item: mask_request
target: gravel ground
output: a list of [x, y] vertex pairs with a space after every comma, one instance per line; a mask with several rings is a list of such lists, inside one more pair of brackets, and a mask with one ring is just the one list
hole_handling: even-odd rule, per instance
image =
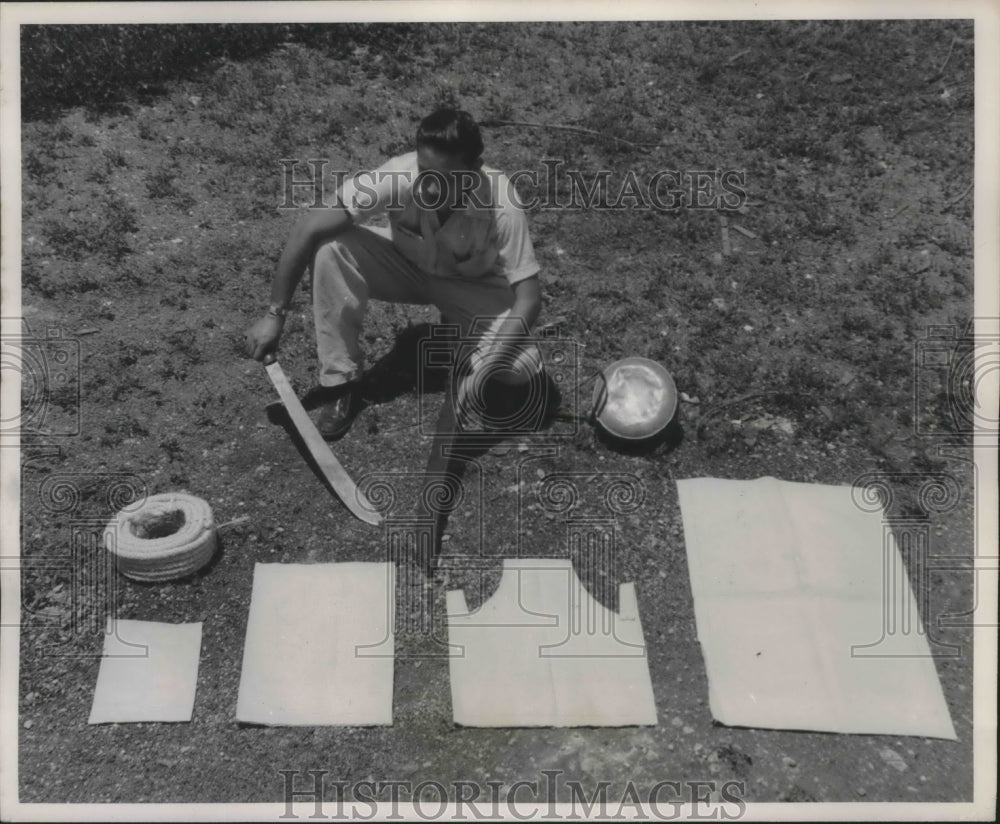
[[[941, 473], [953, 477], [961, 493], [951, 507], [927, 516], [932, 554], [971, 557], [974, 519], [969, 443], [950, 405], [963, 376], [913, 366], [934, 327], [964, 330], [972, 315], [973, 28], [961, 21], [796, 23], [428, 25], [357, 41], [341, 50], [295, 41], [253, 59], [218, 61], [110, 111], [75, 108], [23, 124], [23, 316], [35, 337], [53, 329], [72, 344], [79, 391], [44, 396], [45, 415], [22, 445], [22, 611], [18, 745], [20, 801], [84, 803], [269, 802], [280, 813], [286, 770], [327, 770], [326, 800], [339, 797], [335, 782], [430, 781], [511, 787], [555, 769], [558, 802], [608, 781], [612, 816], [631, 785], [642, 799], [659, 780], [737, 782], [744, 802], [970, 802], [973, 795], [973, 663], [969, 628], [938, 631], [961, 654], [935, 661], [959, 740], [729, 728], [713, 722], [695, 625], [675, 479], [705, 476], [850, 484], [865, 473], [885, 473], [906, 518], [917, 514], [919, 484]], [[726, 240], [715, 209], [534, 209], [529, 219], [543, 273], [545, 313], [571, 345], [580, 379], [620, 356], [643, 355], [666, 365], [684, 395], [674, 440], [637, 455], [613, 450], [588, 427], [557, 422], [541, 439], [510, 439], [481, 456], [466, 476], [467, 496], [449, 522], [442, 573], [401, 580], [396, 610], [412, 619], [397, 635], [394, 726], [387, 728], [265, 728], [237, 724], [235, 706], [254, 563], [382, 560], [382, 533], [350, 518], [310, 471], [290, 438], [264, 411], [275, 397], [262, 368], [242, 355], [242, 331], [259, 315], [291, 217], [280, 204], [280, 158], [330, 158], [332, 168], [360, 169], [405, 149], [421, 114], [455, 101], [484, 121], [488, 163], [512, 172], [558, 158], [570, 169], [647, 179], [658, 170], [736, 169], [745, 173], [743, 210], [728, 214]], [[452, 725], [446, 662], [428, 627], [441, 628], [446, 589], [462, 586], [472, 607], [492, 592], [503, 556], [565, 554], [563, 523], [533, 504], [534, 479], [556, 472], [633, 476], [645, 494], [640, 507], [616, 516], [614, 554], [590, 585], [635, 581], [659, 717], [657, 727], [614, 729], [463, 729]], [[363, 484], [393, 478], [400, 513], [411, 506], [430, 443], [425, 430], [444, 398], [439, 383], [422, 384], [418, 339], [437, 315], [426, 308], [373, 305], [364, 339], [377, 380], [353, 429], [334, 451]], [[197, 698], [191, 723], [87, 726], [105, 616], [112, 609], [119, 617], [204, 624]], [[149, 586], [111, 575], [81, 590], [79, 570], [99, 557], [97, 537], [129, 486], [139, 494], [184, 489], [209, 501], [222, 530], [220, 554], [207, 570], [184, 581]], [[282, 344], [281, 362], [302, 396], [316, 383], [308, 284], [299, 292]], [[911, 568], [911, 581], [925, 596], [925, 624], [974, 606], [973, 575]], [[500, 123], [573, 125], [577, 131]]]

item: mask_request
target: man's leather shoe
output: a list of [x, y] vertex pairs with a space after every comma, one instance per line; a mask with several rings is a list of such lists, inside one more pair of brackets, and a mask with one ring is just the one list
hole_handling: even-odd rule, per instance
[[341, 438], [350, 428], [356, 415], [359, 410], [360, 394], [357, 382], [352, 382], [337, 387], [332, 391], [330, 400], [326, 401], [322, 407], [317, 422], [317, 428], [323, 438], [332, 441]]

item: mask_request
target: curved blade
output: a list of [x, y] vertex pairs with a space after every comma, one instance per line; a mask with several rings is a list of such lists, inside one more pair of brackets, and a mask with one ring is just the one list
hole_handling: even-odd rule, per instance
[[318, 431], [306, 412], [277, 361], [273, 361], [265, 366], [268, 375], [279, 395], [288, 413], [315, 461], [342, 502], [357, 517], [368, 524], [377, 525], [382, 524], [382, 518], [359, 489], [334, 455]]

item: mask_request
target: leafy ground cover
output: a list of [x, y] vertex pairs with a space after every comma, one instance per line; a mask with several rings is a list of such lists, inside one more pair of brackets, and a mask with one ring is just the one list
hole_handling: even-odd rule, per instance
[[[919, 514], [918, 486], [937, 472], [954, 476], [963, 491], [955, 507], [932, 516], [935, 553], [972, 554], [972, 474], [946, 375], [918, 370], [914, 356], [932, 327], [964, 329], [972, 314], [973, 47], [971, 26], [956, 21], [800, 23], [460, 24], [314, 33], [286, 30], [274, 49], [247, 59], [215, 58], [197, 72], [107, 105], [54, 109], [22, 123], [23, 314], [33, 336], [68, 340], [79, 359], [78, 385], [46, 395], [24, 446], [19, 782], [22, 801], [281, 801], [282, 769], [327, 769], [332, 780], [497, 780], [507, 786], [551, 767], [572, 779], [649, 787], [663, 779], [743, 780], [748, 801], [968, 801], [972, 785], [972, 660], [968, 630], [944, 631], [964, 654], [937, 661], [959, 742], [734, 729], [713, 725], [694, 621], [674, 479], [694, 476], [759, 477], [846, 485], [871, 472], [890, 474], [899, 514]], [[620, 357], [642, 354], [666, 365], [683, 393], [679, 439], [644, 454], [616, 453], [586, 428], [562, 423], [549, 432], [555, 449], [525, 438], [494, 447], [470, 471], [467, 496], [450, 521], [442, 577], [409, 576], [400, 586], [395, 725], [387, 729], [241, 727], [234, 717], [253, 563], [382, 560], [382, 536], [345, 515], [264, 410], [274, 397], [262, 368], [242, 354], [242, 332], [259, 315], [292, 215], [282, 204], [282, 159], [328, 159], [327, 173], [368, 168], [409, 147], [419, 117], [445, 103], [461, 105], [486, 123], [487, 163], [513, 173], [558, 161], [587, 178], [605, 169], [614, 192], [631, 173], [643, 182], [661, 170], [737, 170], [747, 198], [727, 213], [727, 247], [717, 209], [536, 208], [530, 222], [544, 280], [544, 313], [579, 359], [579, 378]], [[533, 497], [538, 481], [555, 472], [633, 476], [643, 491], [636, 506], [618, 517], [613, 558], [591, 568], [593, 586], [636, 581], [661, 723], [656, 729], [458, 730], [451, 723], [446, 664], [427, 622], [440, 629], [446, 588], [465, 586], [471, 607], [489, 595], [504, 555], [563, 553], [563, 528]], [[421, 425], [443, 400], [440, 387], [421, 392], [418, 336], [437, 315], [426, 308], [375, 305], [364, 335], [370, 361], [382, 379], [337, 455], [357, 479], [377, 480], [393, 472], [401, 507], [408, 507], [430, 443]], [[122, 618], [205, 622], [198, 695], [191, 725], [87, 726], [104, 616], [110, 604]], [[116, 483], [155, 492], [184, 489], [208, 499], [223, 530], [221, 555], [202, 575], [173, 585], [139, 585], [114, 576], [82, 589], [75, 583], [94, 558], [76, 538], [112, 517]], [[302, 395], [316, 382], [308, 283], [287, 324], [280, 358]], [[971, 608], [974, 586], [968, 575], [910, 572], [935, 617]], [[572, 193], [567, 177], [551, 181], [558, 196]], [[524, 177], [524, 197], [542, 194]]]

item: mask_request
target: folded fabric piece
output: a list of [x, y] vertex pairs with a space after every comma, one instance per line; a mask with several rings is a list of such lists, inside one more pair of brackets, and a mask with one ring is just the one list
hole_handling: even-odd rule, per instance
[[462, 590], [448, 591], [447, 600], [450, 675], [454, 722], [465, 726], [490, 727], [656, 725], [657, 717], [633, 583], [619, 586], [619, 613], [607, 609], [589, 595], [567, 559], [506, 559], [499, 588], [475, 613], [470, 614]]
[[[905, 575], [887, 580], [888, 570], [902, 569], [894, 538], [878, 512], [863, 511], [855, 504], [850, 487], [783, 482], [770, 477], [749, 481], [702, 478], [677, 481], [698, 633], [706, 664], [712, 715], [721, 723], [738, 726], [956, 738], [924, 631]], [[897, 632], [891, 644], [878, 644], [889, 632]]]
[[237, 719], [242, 722], [271, 725], [388, 725], [392, 723], [395, 567], [386, 563], [355, 562], [330, 564], [256, 564], [237, 707]]
[[201, 641], [201, 623], [171, 624], [109, 618], [94, 697], [88, 724], [127, 722], [183, 722], [191, 720], [195, 696]]

